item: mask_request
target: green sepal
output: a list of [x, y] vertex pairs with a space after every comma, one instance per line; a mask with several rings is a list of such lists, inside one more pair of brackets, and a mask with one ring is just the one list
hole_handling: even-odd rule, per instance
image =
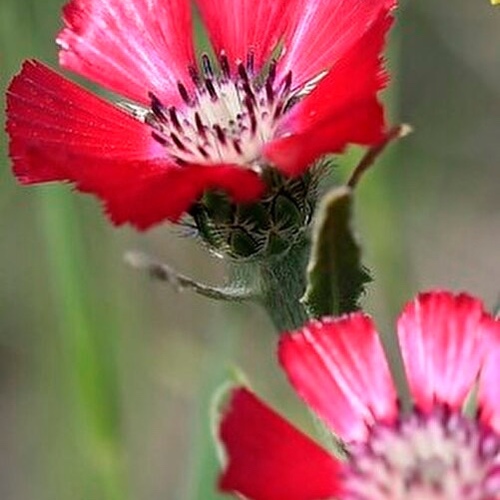
[[264, 261], [271, 257], [281, 254], [296, 243], [308, 229], [317, 197], [317, 188], [322, 172], [322, 166], [318, 165], [299, 177], [289, 178], [272, 168], [265, 168], [262, 175], [266, 190], [261, 199], [253, 203], [245, 204], [234, 203], [228, 195], [220, 192], [207, 191], [200, 200], [192, 206], [189, 213], [201, 239], [216, 254], [238, 261]]
[[210, 412], [209, 416], [212, 439], [215, 447], [218, 460], [223, 468], [226, 463], [226, 458], [224, 446], [220, 439], [219, 433], [219, 429], [223, 416], [231, 398], [233, 390], [244, 387], [249, 388], [250, 384], [246, 375], [239, 367], [233, 366], [230, 371], [230, 377], [216, 388], [211, 398], [210, 405]]
[[359, 300], [365, 289], [366, 284], [372, 280], [366, 270], [361, 263], [361, 252], [351, 228], [351, 216], [353, 200], [352, 190], [344, 186], [332, 190], [322, 199], [313, 228], [311, 252], [307, 270], [307, 285], [305, 293], [301, 300], [312, 317], [318, 317], [326, 315], [338, 315], [359, 309]]

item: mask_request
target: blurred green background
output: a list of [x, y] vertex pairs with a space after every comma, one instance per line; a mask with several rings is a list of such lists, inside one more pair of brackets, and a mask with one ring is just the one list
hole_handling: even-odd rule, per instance
[[[221, 282], [225, 266], [167, 224], [145, 234], [111, 227], [92, 198], [74, 194], [64, 185], [22, 188], [13, 181], [6, 152], [6, 137], [0, 136], [0, 198], [0, 499], [5, 500], [119, 500], [211, 500], [217, 466], [210, 440], [208, 414], [211, 394], [237, 363], [242, 367], [258, 390], [305, 426], [307, 420], [275, 365], [273, 332], [265, 315], [254, 307], [218, 305], [188, 293], [179, 295], [124, 265], [122, 255], [128, 249], [143, 249], [203, 281]], [[387, 153], [360, 186], [357, 203], [358, 230], [376, 280], [367, 297], [366, 307], [377, 316], [379, 325], [387, 333], [401, 305], [418, 290], [433, 287], [465, 289], [481, 296], [490, 307], [498, 301], [500, 289], [500, 145], [500, 8], [491, 7], [487, 0], [421, 1], [404, 4], [390, 42], [391, 92], [385, 95], [391, 102], [394, 119], [411, 123], [416, 132]], [[36, 57], [56, 67], [55, 35], [59, 29], [61, 0], [0, 0], [0, 82], [3, 91], [24, 58]], [[350, 154], [337, 176], [345, 176], [357, 154]]]

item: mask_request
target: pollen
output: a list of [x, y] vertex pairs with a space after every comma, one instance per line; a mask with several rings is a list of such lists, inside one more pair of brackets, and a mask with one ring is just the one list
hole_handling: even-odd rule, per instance
[[441, 408], [430, 415], [415, 413], [393, 425], [378, 425], [373, 429], [367, 442], [353, 447], [350, 451], [350, 459], [346, 468], [346, 494], [342, 497], [348, 500], [492, 500], [500, 496], [500, 438], [480, 424], [461, 415]]
[[260, 171], [262, 145], [272, 138], [276, 130], [278, 120], [291, 100], [291, 72], [280, 81], [276, 82], [276, 63], [272, 60], [264, 74], [254, 75], [253, 60], [250, 53], [245, 64], [240, 63], [232, 70], [226, 56], [221, 54], [216, 72], [207, 54], [201, 57], [201, 71], [191, 66], [189, 72], [195, 88], [190, 92], [182, 82], [178, 82], [178, 91], [182, 99], [181, 106], [165, 106], [153, 92], [149, 94], [151, 102], [150, 108], [144, 115], [144, 121], [153, 128], [152, 135], [158, 142], [164, 146], [168, 154], [179, 164], [192, 163], [207, 165], [220, 163], [240, 165]]

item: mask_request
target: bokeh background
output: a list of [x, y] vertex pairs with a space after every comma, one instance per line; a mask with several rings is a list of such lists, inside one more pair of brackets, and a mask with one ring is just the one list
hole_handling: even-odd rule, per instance
[[[130, 249], [143, 249], [202, 281], [223, 282], [225, 266], [171, 226], [164, 225], [142, 235], [126, 228], [115, 229], [106, 221], [94, 199], [75, 194], [62, 185], [21, 189], [13, 180], [6, 151], [7, 139], [0, 135], [0, 496], [1, 500], [208, 500], [220, 497], [212, 490], [218, 468], [210, 437], [209, 412], [212, 393], [239, 365], [258, 390], [306, 428], [309, 421], [276, 367], [274, 356], [275, 337], [266, 316], [255, 307], [219, 305], [188, 293], [178, 294], [123, 264], [123, 253]], [[358, 190], [356, 221], [366, 257], [376, 279], [364, 301], [386, 335], [391, 335], [393, 321], [399, 309], [416, 291], [437, 286], [474, 292], [493, 309], [500, 296], [500, 7], [493, 7], [485, 0], [403, 2], [390, 42], [389, 63], [393, 77], [391, 91], [385, 93], [395, 121], [411, 122], [416, 132], [386, 153]], [[0, 80], [2, 93], [24, 58], [37, 57], [56, 67], [55, 35], [60, 28], [60, 0], [0, 0]], [[336, 175], [345, 178], [359, 151], [348, 154]]]

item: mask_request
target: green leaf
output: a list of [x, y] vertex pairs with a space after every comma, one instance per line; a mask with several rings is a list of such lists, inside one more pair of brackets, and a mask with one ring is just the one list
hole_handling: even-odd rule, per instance
[[307, 269], [307, 289], [301, 300], [305, 305], [310, 315], [316, 317], [327, 315], [338, 315], [357, 310], [360, 297], [365, 289], [365, 285], [372, 280], [368, 273], [361, 263], [361, 252], [351, 229], [351, 217], [353, 197], [351, 189], [345, 186], [331, 190], [321, 201], [313, 230], [311, 254]]

